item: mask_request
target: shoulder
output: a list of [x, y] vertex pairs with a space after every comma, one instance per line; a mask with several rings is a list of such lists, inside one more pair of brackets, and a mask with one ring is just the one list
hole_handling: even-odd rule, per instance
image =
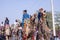
[[30, 15], [28, 13], [25, 15]]

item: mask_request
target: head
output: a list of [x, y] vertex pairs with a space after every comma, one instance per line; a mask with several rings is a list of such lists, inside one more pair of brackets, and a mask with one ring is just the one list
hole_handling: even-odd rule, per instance
[[27, 10], [23, 10], [24, 15], [26, 12], [27, 14]]
[[30, 20], [32, 18], [31, 14], [30, 16]]
[[35, 13], [34, 16], [35, 17], [38, 15]]
[[43, 8], [41, 8], [40, 7], [39, 12], [43, 12]]
[[47, 10], [44, 10], [44, 14], [46, 11]]
[[7, 20], [8, 20], [7, 16], [6, 19]]
[[3, 24], [3, 22], [0, 23]]
[[16, 18], [15, 22], [18, 22]]

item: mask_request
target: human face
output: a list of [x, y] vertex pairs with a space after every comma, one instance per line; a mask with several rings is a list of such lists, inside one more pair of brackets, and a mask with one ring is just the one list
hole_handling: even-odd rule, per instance
[[23, 14], [27, 13], [23, 11]]
[[39, 9], [39, 12], [43, 13], [44, 12], [43, 9]]

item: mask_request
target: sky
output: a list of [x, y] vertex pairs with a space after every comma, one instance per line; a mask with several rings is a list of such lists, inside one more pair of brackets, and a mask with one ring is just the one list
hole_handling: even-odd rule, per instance
[[[0, 24], [3, 20], [4, 23], [5, 17], [8, 17], [10, 21], [10, 24], [14, 22], [16, 18], [17, 19], [20, 19], [22, 22], [23, 10], [27, 9], [25, 10], [27, 10], [29, 15], [31, 15], [35, 13], [36, 12], [38, 12], [36, 11], [40, 9], [38, 8], [42, 8], [47, 11], [51, 11], [51, 4], [50, 0], [0, 0]], [[54, 11], [60, 11], [60, 7], [59, 9], [60, 6], [59, 2], [60, 4], [60, 0], [54, 0]]]

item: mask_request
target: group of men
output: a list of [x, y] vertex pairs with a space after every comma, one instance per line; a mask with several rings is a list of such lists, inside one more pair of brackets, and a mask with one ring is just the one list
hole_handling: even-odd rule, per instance
[[[14, 26], [11, 27], [9, 23], [9, 19], [6, 17], [5, 23], [3, 24], [3, 22], [1, 24], [2, 27], [4, 28], [2, 29], [4, 33], [3, 34], [5, 38], [4, 40], [6, 39], [6, 40], [9, 40], [10, 37], [10, 40], [11, 40], [11, 35], [12, 35], [13, 40], [27, 40], [29, 38], [29, 35], [31, 36], [31, 39], [30, 40], [39, 40], [40, 38], [38, 36], [38, 32], [41, 31], [42, 34], [43, 34], [43, 28], [45, 31], [50, 31], [50, 29], [47, 26], [46, 29], [44, 29], [45, 28], [45, 24], [48, 25], [46, 24], [46, 13], [45, 13], [46, 11], [42, 8], [39, 9], [38, 14], [35, 13], [34, 15], [30, 15], [27, 13], [27, 10], [23, 10], [23, 18], [22, 18], [22, 22], [21, 23], [18, 20], [15, 20]], [[42, 40], [43, 40], [43, 37], [42, 37]], [[32, 36], [30, 34], [32, 34]], [[29, 26], [31, 26], [29, 27]], [[46, 30], [46, 29], [48, 29]], [[15, 37], [17, 37], [15, 38]], [[36, 27], [35, 27], [36, 26]], [[44, 27], [43, 26], [44, 26]], [[1, 31], [1, 30], [0, 30]], [[26, 34], [25, 33], [26, 33]], [[47, 39], [48, 39], [48, 38]]]

